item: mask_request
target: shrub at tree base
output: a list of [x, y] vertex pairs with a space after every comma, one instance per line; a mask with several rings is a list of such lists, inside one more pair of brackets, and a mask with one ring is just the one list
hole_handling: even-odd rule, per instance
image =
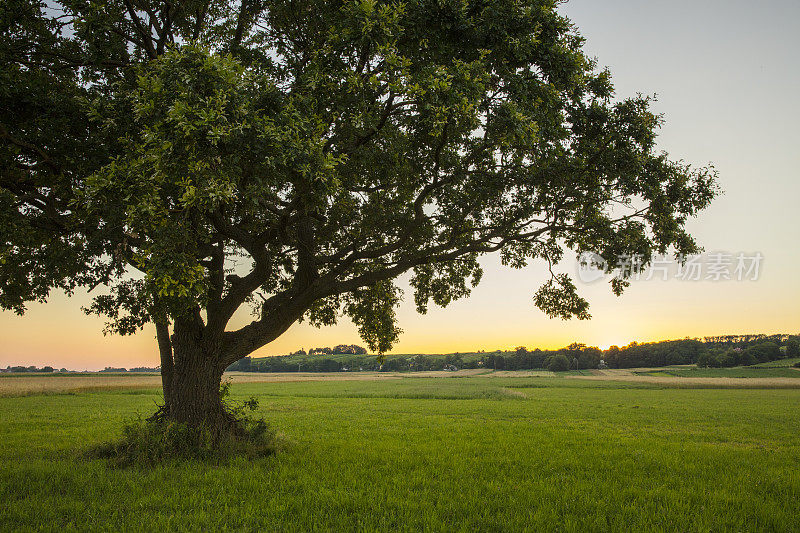
[[104, 443], [89, 449], [88, 457], [109, 459], [111, 464], [118, 467], [141, 466], [149, 467], [172, 460], [195, 460], [215, 462], [224, 462], [233, 457], [238, 456], [253, 458], [271, 455], [277, 452], [277, 440], [275, 434], [263, 420], [248, 420], [241, 425], [243, 430], [237, 433], [213, 431], [205, 426], [193, 427], [175, 422], [138, 420], [124, 425], [122, 440]]
[[[226, 427], [204, 425], [193, 426], [176, 422], [161, 414], [161, 410], [146, 420], [138, 419], [123, 426], [123, 437], [118, 441], [106, 442], [91, 448], [88, 453], [88, 457], [109, 459], [112, 465], [121, 467], [136, 466], [153, 466], [171, 460], [195, 460], [215, 462], [224, 462], [235, 456], [243, 456], [251, 459], [275, 454], [278, 447], [277, 436], [264, 420], [252, 418], [246, 414], [246, 410], [255, 411], [259, 404], [254, 397], [244, 402], [223, 401], [229, 423]], [[230, 383], [226, 382], [220, 386], [220, 396], [225, 400], [229, 395]]]

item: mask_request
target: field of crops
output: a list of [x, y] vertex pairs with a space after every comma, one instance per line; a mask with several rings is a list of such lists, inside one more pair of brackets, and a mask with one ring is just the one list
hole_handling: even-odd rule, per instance
[[792, 358], [781, 359], [777, 360], [753, 365], [755, 367], [773, 368], [782, 367], [792, 367], [800, 361], [800, 357], [796, 357]]
[[800, 378], [800, 370], [786, 366], [757, 366], [725, 368], [697, 368], [693, 367], [685, 368], [668, 368], [668, 369], [641, 373], [645, 375], [661, 375], [685, 378], [699, 377], [710, 378]]
[[800, 527], [800, 389], [675, 388], [657, 383], [554, 377], [498, 377], [485, 374], [447, 378], [390, 376], [346, 381], [317, 376], [309, 381], [241, 382], [232, 385], [235, 397], [260, 399], [259, 413], [281, 434], [279, 454], [254, 461], [239, 459], [223, 466], [189, 462], [154, 468], [110, 469], [104, 461], [84, 459], [83, 453], [90, 445], [119, 435], [124, 420], [153, 411], [159, 391], [150, 384], [118, 383], [119, 377], [106, 376], [112, 389], [93, 381], [90, 388], [65, 392], [6, 394], [0, 401], [0, 530], [23, 529], [109, 530], [218, 529], [305, 531], [400, 530], [486, 531], [541, 530], [791, 531]]

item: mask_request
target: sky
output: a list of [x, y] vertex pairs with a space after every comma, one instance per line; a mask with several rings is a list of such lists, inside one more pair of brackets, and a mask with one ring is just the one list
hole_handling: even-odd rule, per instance
[[[573, 0], [559, 9], [574, 21], [587, 41], [584, 49], [612, 72], [618, 98], [640, 93], [658, 95], [654, 108], [667, 120], [659, 136], [659, 148], [693, 165], [715, 164], [724, 193], [688, 227], [708, 253], [701, 258], [701, 280], [679, 279], [673, 264], [663, 281], [661, 271], [648, 281], [646, 272], [620, 298], [613, 295], [604, 280], [582, 283], [574, 259], [565, 260], [559, 269], [574, 275], [580, 293], [590, 301], [591, 321], [550, 319], [533, 305], [533, 293], [548, 276], [540, 263], [519, 271], [502, 267], [494, 256], [484, 258], [484, 280], [468, 299], [460, 300], [443, 309], [432, 307], [424, 317], [416, 313], [410, 289], [397, 313], [403, 333], [393, 353], [444, 353], [529, 347], [558, 348], [575, 341], [598, 346], [722, 334], [800, 332], [800, 99], [800, 70], [795, 53], [800, 47], [800, 3], [795, 0], [647, 0]], [[151, 327], [132, 337], [103, 336], [101, 319], [85, 316], [79, 308], [90, 301], [84, 292], [70, 298], [54, 293], [46, 304], [31, 304], [23, 317], [0, 311], [0, 366], [21, 364], [95, 370], [108, 366], [158, 366], [158, 356], [154, 331]], [[335, 326], [321, 329], [298, 323], [280, 338], [252, 355], [280, 355], [299, 349], [347, 343], [364, 344], [347, 318]], [[738, 281], [735, 269], [740, 253], [749, 266], [759, 265], [757, 280], [751, 272]], [[732, 280], [705, 279], [715, 266], [731, 273]], [[232, 326], [240, 326], [250, 320], [246, 312], [236, 317]], [[731, 255], [717, 262], [714, 252]]]

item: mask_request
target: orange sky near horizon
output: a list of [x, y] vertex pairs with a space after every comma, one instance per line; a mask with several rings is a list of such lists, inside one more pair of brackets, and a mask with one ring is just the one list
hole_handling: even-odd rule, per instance
[[[726, 334], [800, 332], [800, 169], [800, 104], [794, 96], [800, 88], [800, 70], [786, 67], [797, 63], [793, 52], [800, 47], [800, 33], [793, 27], [800, 18], [800, 4], [787, 0], [758, 3], [726, 0], [654, 2], [573, 0], [561, 9], [574, 21], [588, 41], [585, 49], [610, 68], [620, 96], [658, 93], [656, 108], [667, 119], [658, 144], [674, 158], [698, 165], [714, 162], [725, 194], [688, 226], [708, 252], [763, 254], [758, 281], [636, 280], [620, 299], [611, 294], [608, 283], [575, 283], [591, 304], [592, 321], [553, 321], [533, 306], [532, 295], [545, 279], [546, 270], [541, 263], [519, 271], [500, 266], [497, 256], [486, 256], [484, 280], [471, 296], [444, 309], [432, 307], [426, 316], [416, 314], [410, 289], [398, 313], [402, 335], [394, 353], [443, 353], [504, 349], [518, 346], [558, 348], [576, 341], [605, 348], [613, 344]], [[152, 327], [132, 337], [103, 336], [101, 319], [85, 316], [79, 309], [89, 298], [81, 292], [70, 298], [54, 293], [47, 304], [32, 304], [24, 317], [0, 311], [0, 365], [34, 365], [96, 370], [108, 366], [157, 366], [159, 357]], [[339, 325], [318, 330], [306, 324], [297, 324], [276, 341], [256, 352], [254, 356], [285, 354], [298, 349], [347, 343], [363, 344], [351, 322], [343, 319]], [[574, 275], [577, 267], [569, 256], [559, 268]], [[250, 319], [246, 311], [236, 317], [233, 326], [243, 325]]]

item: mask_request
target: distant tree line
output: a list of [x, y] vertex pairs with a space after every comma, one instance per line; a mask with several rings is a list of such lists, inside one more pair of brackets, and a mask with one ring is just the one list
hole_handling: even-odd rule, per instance
[[[340, 345], [333, 348], [314, 348], [307, 353], [302, 350], [289, 355], [256, 359], [246, 357], [231, 365], [227, 370], [250, 372], [331, 372], [367, 370], [374, 371], [427, 371], [481, 368], [497, 370], [530, 370], [543, 369], [558, 371], [609, 368], [657, 367], [670, 365], [693, 364], [703, 367], [745, 366], [791, 357], [800, 357], [800, 337], [791, 335], [736, 335], [664, 341], [649, 343], [631, 343], [625, 347], [612, 346], [606, 350], [577, 343], [558, 350], [528, 349], [522, 345], [513, 351], [479, 352], [468, 354], [387, 356], [382, 365], [374, 356], [366, 356], [366, 349], [353, 345]], [[319, 356], [339, 355], [335, 358]]]
[[[6, 372], [23, 373], [35, 373], [33, 372], [42, 373], [51, 373], [57, 371], [51, 366], [45, 366], [40, 368], [35, 366], [8, 366], [2, 371]], [[66, 372], [66, 369], [62, 368], [59, 372]]]
[[[655, 367], [686, 364], [715, 368], [753, 365], [788, 358], [800, 358], [800, 336], [783, 334], [773, 335], [752, 334], [719, 336], [648, 343], [631, 343], [625, 347], [612, 346], [606, 350], [575, 343], [558, 350], [528, 349], [522, 346], [513, 351], [477, 352], [467, 354], [388, 356], [381, 365], [375, 356], [368, 356], [365, 348], [357, 345], [340, 344], [334, 347], [313, 348], [307, 352], [301, 349], [289, 355], [262, 358], [255, 360], [248, 356], [228, 366], [228, 371], [257, 372], [324, 372], [363, 371], [404, 372], [486, 368], [496, 370], [532, 370], [543, 369], [558, 371], [609, 368]], [[2, 372], [27, 373], [69, 372], [65, 367], [58, 370], [51, 366], [7, 366]], [[107, 367], [100, 371], [107, 373], [139, 372], [160, 372], [160, 367], [142, 367], [128, 368], [121, 367]], [[339, 357], [321, 357], [327, 355]]]
[[[51, 366], [45, 366], [40, 368], [35, 366], [8, 366], [4, 369], [0, 369], [0, 372], [29, 373], [54, 373], [52, 372], [66, 373], [70, 372], [68, 369], [64, 368], [57, 370]], [[106, 367], [98, 372], [105, 373], [141, 372], [147, 372], [156, 373], [160, 372], [160, 367], [137, 367], [129, 369], [122, 367]]]
[[748, 366], [773, 361], [787, 357], [795, 357], [799, 356], [797, 340], [790, 340], [784, 348], [771, 341], [766, 341], [752, 345], [746, 348], [736, 347], [726, 349], [722, 348], [712, 348], [702, 355], [697, 362], [698, 366], [705, 367], [721, 367]]
[[241, 359], [228, 367], [227, 371], [258, 372], [334, 372], [364, 369], [358, 366], [369, 365], [371, 371], [376, 364], [376, 358], [362, 356], [360, 360], [354, 362], [356, 368], [351, 368], [347, 361], [335, 360], [327, 358], [290, 359], [298, 354], [293, 355], [269, 357], [255, 361], [249, 356]]
[[746, 334], [743, 335], [706, 336], [702, 339], [705, 345], [723, 346], [734, 345], [740, 346], [743, 345], [749, 345], [766, 341], [770, 341], [780, 345], [793, 339], [797, 341], [798, 336], [787, 334], [776, 334], [772, 335], [758, 334]]
[[622, 368], [651, 367], [686, 364], [695, 364], [703, 353], [708, 349], [702, 341], [691, 339], [665, 341], [653, 343], [638, 343], [634, 342], [625, 347], [612, 346], [602, 354], [606, 363], [610, 368]]
[[[771, 335], [751, 334], [745, 335], [710, 336], [699, 339], [674, 340], [649, 343], [631, 343], [625, 347], [612, 346], [606, 350], [575, 343], [558, 350], [527, 349], [521, 346], [512, 351], [478, 352], [467, 354], [388, 356], [382, 364], [373, 356], [368, 356], [365, 348], [357, 345], [340, 344], [333, 347], [312, 348], [307, 352], [301, 349], [289, 355], [262, 358], [255, 360], [248, 356], [228, 366], [228, 371], [259, 372], [284, 372], [398, 371], [403, 372], [485, 368], [497, 370], [530, 370], [545, 369], [555, 371], [613, 368], [655, 367], [686, 364], [715, 368], [753, 365], [788, 358], [800, 358], [800, 336], [784, 334]], [[65, 367], [58, 370], [51, 366], [9, 366], [1, 372], [36, 373], [69, 372]], [[160, 367], [141, 367], [107, 367], [100, 371], [107, 373], [140, 372], [160, 372]]]
[[329, 355], [339, 355], [343, 354], [362, 355], [367, 354], [367, 350], [361, 346], [340, 344], [332, 348], [327, 347], [310, 349], [308, 353], [310, 355], [324, 354]]
[[524, 347], [517, 347], [514, 352], [504, 354], [495, 352], [486, 356], [484, 362], [485, 367], [498, 370], [511, 370], [544, 369], [559, 371], [598, 368], [603, 360], [603, 353], [598, 347], [589, 347], [584, 344], [574, 343], [567, 347], [557, 350], [545, 350], [535, 349], [531, 351]]

